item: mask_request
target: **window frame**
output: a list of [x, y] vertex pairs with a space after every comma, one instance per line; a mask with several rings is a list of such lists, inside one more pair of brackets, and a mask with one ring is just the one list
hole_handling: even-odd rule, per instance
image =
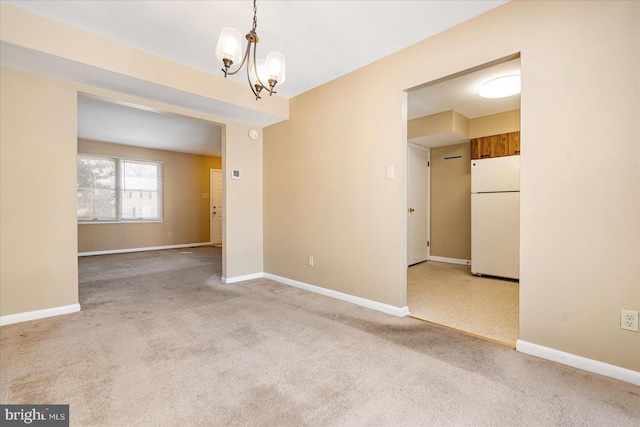
[[[77, 153], [77, 159], [83, 158], [94, 159], [105, 159], [115, 161], [115, 218], [105, 219], [95, 218], [80, 218], [76, 215], [78, 224], [95, 224], [118, 223], [160, 223], [164, 221], [164, 168], [163, 161], [158, 160], [140, 159], [127, 157], [104, 155], [89, 153]], [[125, 197], [125, 191], [133, 193], [140, 190], [125, 190], [123, 181], [124, 176], [123, 165], [126, 161], [134, 163], [140, 163], [154, 165], [157, 167], [158, 174], [157, 179], [158, 209], [158, 213], [157, 217], [151, 218], [123, 218], [123, 210], [124, 204], [122, 199]], [[78, 171], [76, 165], [76, 182], [78, 182]], [[140, 191], [152, 193], [154, 191], [145, 190]], [[76, 194], [76, 203], [79, 197]]]

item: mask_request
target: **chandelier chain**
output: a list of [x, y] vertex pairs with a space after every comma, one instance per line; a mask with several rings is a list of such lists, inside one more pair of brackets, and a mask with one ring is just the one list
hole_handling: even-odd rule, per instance
[[255, 33], [255, 31], [257, 27], [257, 11], [256, 0], [254, 0], [254, 8], [253, 25], [252, 29]]

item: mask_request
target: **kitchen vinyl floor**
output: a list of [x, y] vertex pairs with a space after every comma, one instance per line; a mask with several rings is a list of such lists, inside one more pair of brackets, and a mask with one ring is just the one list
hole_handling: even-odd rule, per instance
[[468, 266], [429, 261], [409, 267], [407, 282], [408, 286], [407, 293], [408, 305], [411, 316], [514, 346], [518, 337], [519, 313], [519, 282], [472, 275]]

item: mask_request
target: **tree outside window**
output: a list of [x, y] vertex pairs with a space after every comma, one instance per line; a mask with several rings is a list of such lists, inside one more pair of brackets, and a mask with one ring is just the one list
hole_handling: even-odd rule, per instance
[[96, 158], [82, 156], [77, 158], [77, 215], [79, 219], [116, 220], [116, 159]]
[[77, 216], [79, 221], [156, 220], [162, 219], [162, 163], [158, 162], [79, 154], [77, 161]]

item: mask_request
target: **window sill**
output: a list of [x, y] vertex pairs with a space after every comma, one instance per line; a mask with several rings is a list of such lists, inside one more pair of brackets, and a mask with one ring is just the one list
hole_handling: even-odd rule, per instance
[[162, 223], [164, 220], [77, 220], [78, 225], [101, 224], [130, 224], [151, 223]]

